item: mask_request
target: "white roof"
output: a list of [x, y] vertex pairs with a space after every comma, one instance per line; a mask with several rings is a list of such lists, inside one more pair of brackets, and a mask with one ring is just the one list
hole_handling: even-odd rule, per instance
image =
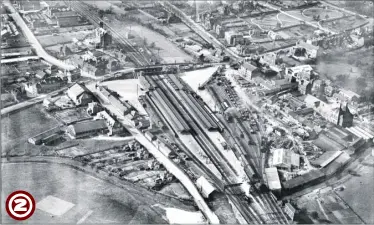
[[290, 68], [293, 72], [297, 72], [298, 73], [302, 71], [311, 71], [314, 69], [309, 65], [302, 65], [298, 66], [292, 67]]
[[77, 83], [75, 84], [68, 89], [67, 94], [70, 98], [76, 98], [78, 97], [85, 92], [85, 89], [79, 84]]
[[216, 190], [213, 186], [205, 177], [201, 176], [201, 177], [197, 179], [196, 183], [197, 187], [201, 192], [204, 197], [207, 198], [208, 198], [211, 193], [215, 190]]
[[341, 154], [342, 154], [342, 151], [336, 151], [335, 153], [328, 158], [322, 163], [320, 165], [322, 168], [329, 164], [330, 163], [335, 159]]
[[305, 102], [307, 107], [314, 107], [314, 105], [316, 102], [320, 102], [321, 100], [316, 97], [312, 95], [309, 94], [305, 96], [304, 102]]
[[350, 90], [342, 89], [340, 89], [340, 93], [345, 96], [349, 98], [352, 98], [356, 96], [358, 98], [360, 98], [360, 95]]
[[269, 168], [265, 168], [265, 172], [268, 184], [269, 189], [272, 190], [277, 190], [281, 189], [281, 185], [277, 170], [277, 168], [273, 167]]
[[300, 162], [300, 155], [295, 153], [290, 150], [282, 149], [275, 149], [273, 153], [273, 165], [276, 166], [280, 166], [282, 165], [290, 167], [291, 166], [299, 166]]

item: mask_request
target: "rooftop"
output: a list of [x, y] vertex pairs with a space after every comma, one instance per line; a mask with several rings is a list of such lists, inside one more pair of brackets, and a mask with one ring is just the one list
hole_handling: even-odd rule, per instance
[[94, 130], [99, 130], [106, 129], [107, 127], [105, 120], [101, 119], [99, 120], [94, 120], [86, 121], [74, 124], [69, 126], [70, 127], [74, 130], [75, 134], [84, 133]]
[[77, 83], [76, 83], [70, 87], [67, 92], [67, 94], [69, 97], [72, 96], [78, 97], [79, 96], [85, 92], [86, 90], [87, 89], [83, 86]]
[[245, 62], [246, 63], [243, 63], [242, 67], [243, 67], [248, 70], [252, 72], [253, 71], [259, 68], [257, 68], [257, 67], [249, 63]]
[[269, 168], [265, 168], [265, 172], [268, 184], [269, 189], [272, 190], [279, 190], [281, 189], [281, 185], [280, 180], [278, 174], [277, 168], [273, 167]]

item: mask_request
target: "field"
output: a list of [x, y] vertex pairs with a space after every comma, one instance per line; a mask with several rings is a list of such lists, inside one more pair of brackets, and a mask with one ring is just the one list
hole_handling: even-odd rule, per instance
[[329, 19], [342, 17], [343, 15], [343, 13], [339, 11], [332, 9], [326, 9], [314, 7], [312, 8], [308, 8], [304, 10], [303, 9], [302, 15], [306, 17], [313, 18], [313, 16], [320, 16], [320, 19], [324, 19], [329, 18]]
[[42, 45], [43, 46], [51, 46], [60, 44], [71, 43], [73, 38], [75, 38], [79, 40], [84, 39], [84, 37], [91, 33], [93, 33], [92, 29], [91, 31], [83, 31], [71, 32], [61, 33], [56, 36], [50, 35], [37, 36], [37, 38]]
[[363, 167], [358, 171], [359, 175], [353, 177], [342, 185], [345, 187], [345, 191], [338, 192], [339, 196], [356, 212], [367, 224], [374, 224], [374, 190], [373, 186], [374, 168], [374, 156], [370, 156], [362, 163]]
[[250, 23], [256, 24], [260, 26], [262, 28], [267, 30], [271, 30], [276, 28], [278, 21], [275, 14], [268, 14], [270, 15], [266, 15], [254, 18], [247, 18], [246, 21], [248, 21]]
[[[13, 163], [11, 164], [4, 164], [2, 168], [2, 212], [4, 216], [2, 218], [2, 223], [12, 223], [15, 221], [6, 215], [4, 208], [5, 197], [10, 193], [15, 190], [21, 189], [29, 192], [33, 195], [37, 203], [43, 200], [47, 202], [54, 198], [64, 201], [64, 205], [72, 208], [65, 212], [61, 207], [54, 209], [52, 213], [64, 213], [60, 216], [56, 216], [52, 217], [52, 214], [38, 208], [28, 222], [44, 224], [49, 223], [109, 223], [136, 224], [143, 223], [152, 224], [154, 223], [163, 224], [167, 223], [163, 217], [164, 212], [157, 207], [152, 207], [159, 204], [175, 207], [172, 203], [166, 202], [159, 202], [155, 199], [140, 195], [138, 191], [133, 190], [133, 187], [129, 187], [125, 190], [71, 168], [56, 164], [42, 163]], [[182, 205], [176, 207], [186, 208]]]
[[328, 22], [322, 22], [321, 25], [336, 32], [340, 32], [344, 31], [348, 29], [354, 28], [363, 24], [366, 23], [366, 20], [361, 18], [356, 18], [355, 16], [351, 16], [351, 17], [344, 18]]
[[300, 23], [298, 22], [300, 21], [298, 21], [293, 18], [282, 13], [280, 13], [276, 15], [277, 18], [280, 22], [283, 28], [284, 27], [295, 25]]
[[288, 39], [288, 38], [293, 39], [297, 38], [304, 37], [312, 36], [315, 30], [315, 28], [311, 26], [305, 25], [298, 25], [300, 26], [296, 26], [285, 29], [277, 32], [279, 34], [283, 37], [283, 38]]
[[41, 109], [41, 105], [39, 104], [23, 110], [10, 115], [9, 117], [5, 117], [1, 118], [1, 137], [2, 155], [8, 152], [11, 154], [21, 154], [28, 150], [29, 144], [28, 146], [27, 139], [44, 131], [54, 127], [58, 125], [57, 120], [50, 116]]

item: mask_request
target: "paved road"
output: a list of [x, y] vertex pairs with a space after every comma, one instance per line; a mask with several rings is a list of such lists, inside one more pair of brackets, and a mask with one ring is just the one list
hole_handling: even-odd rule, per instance
[[40, 57], [36, 56], [24, 56], [22, 57], [14, 58], [2, 59], [0, 60], [2, 65], [3, 64], [4, 64], [16, 62], [25, 61], [33, 59], [40, 59]]
[[15, 111], [20, 110], [24, 108], [26, 108], [38, 103], [42, 102], [43, 100], [56, 94], [58, 94], [58, 92], [67, 90], [67, 87], [65, 87], [47, 94], [44, 94], [34, 98], [27, 101], [22, 102], [15, 105], [14, 105], [1, 109], [1, 116], [6, 115]]
[[[211, 224], [219, 224], [219, 219], [214, 213], [208, 206], [194, 184], [184, 172], [172, 161], [161, 152], [157, 148], [157, 147], [144, 136], [144, 134], [139, 131], [131, 125], [132, 121], [119, 112], [119, 110], [110, 103], [108, 99], [97, 90], [96, 91], [95, 85], [88, 85], [87, 87], [101, 102], [105, 108], [106, 108], [114, 114], [115, 114], [119, 122], [134, 136], [136, 140], [140, 142], [158, 161], [162, 163], [166, 169], [170, 172], [180, 181], [193, 197], [197, 205], [207, 218]], [[159, 147], [162, 148], [162, 146]]]
[[71, 65], [69, 65], [53, 57], [46, 52], [32, 32], [26, 24], [20, 15], [9, 1], [10, 0], [6, 0], [5, 2], [4, 0], [4, 5], [8, 7], [11, 12], [11, 16], [19, 27], [20, 27], [23, 33], [28, 40], [30, 44], [35, 50], [38, 56], [39, 56], [48, 62], [61, 68], [65, 70], [70, 70], [68, 71], [75, 69], [75, 66]]

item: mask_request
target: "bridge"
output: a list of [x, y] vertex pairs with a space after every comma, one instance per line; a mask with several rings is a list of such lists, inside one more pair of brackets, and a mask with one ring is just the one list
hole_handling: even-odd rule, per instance
[[138, 77], [140, 74], [145, 75], [164, 74], [171, 73], [178, 73], [182, 70], [192, 70], [202, 68], [219, 65], [225, 65], [228, 63], [219, 63], [212, 62], [208, 63], [177, 63], [163, 64], [144, 66], [134, 68], [134, 71], [135, 77]]

